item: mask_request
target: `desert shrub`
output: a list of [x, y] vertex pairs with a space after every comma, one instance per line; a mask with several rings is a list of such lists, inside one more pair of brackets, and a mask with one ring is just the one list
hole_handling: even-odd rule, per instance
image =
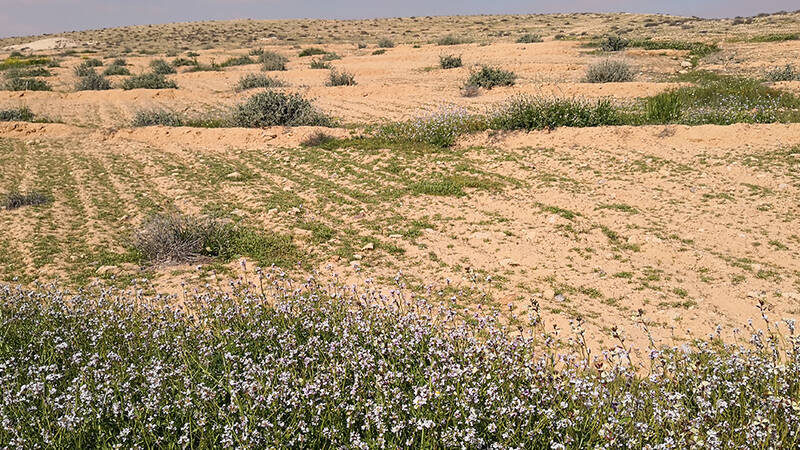
[[480, 93], [480, 89], [478, 86], [474, 85], [466, 85], [461, 88], [460, 92], [462, 97], [470, 98], [475, 97], [477, 97]]
[[377, 49], [372, 52], [372, 55], [382, 55], [386, 53], [386, 49]]
[[487, 66], [482, 66], [479, 70], [472, 73], [465, 84], [491, 89], [497, 86], [513, 86], [517, 77], [513, 72], [508, 71], [498, 68]]
[[602, 39], [600, 43], [600, 48], [605, 51], [610, 52], [622, 51], [628, 46], [629, 42], [628, 40], [619, 36], [615, 35], [610, 35]]
[[448, 107], [427, 115], [421, 116], [406, 122], [394, 123], [383, 126], [378, 133], [380, 137], [390, 141], [408, 141], [426, 144], [442, 148], [453, 146], [459, 135], [477, 128], [474, 118], [464, 109]]
[[674, 92], [664, 92], [647, 99], [645, 108], [646, 120], [651, 123], [670, 123], [678, 121], [681, 115], [681, 101], [679, 96]]
[[222, 67], [227, 67], [244, 65], [255, 64], [255, 61], [248, 56], [240, 55], [241, 56], [232, 57], [226, 60], [219, 65]]
[[126, 59], [122, 58], [116, 58], [111, 62], [110, 66], [123, 66], [123, 67], [128, 65]]
[[438, 39], [437, 44], [441, 46], [457, 45], [471, 42], [470, 40], [453, 34], [448, 34]]
[[463, 64], [461, 56], [449, 55], [441, 55], [440, 58], [440, 67], [443, 69], [448, 69], [462, 67]]
[[92, 71], [91, 75], [80, 77], [76, 85], [76, 91], [97, 90], [107, 90], [112, 89], [111, 83], [104, 77]]
[[192, 58], [196, 58], [200, 56], [200, 54], [194, 51], [188, 51], [186, 54], [187, 57]]
[[648, 50], [660, 50], [667, 49], [689, 51], [689, 55], [695, 64], [698, 59], [720, 51], [720, 48], [715, 44], [711, 44], [699, 42], [668, 40], [667, 41], [659, 40], [643, 39], [645, 40], [634, 40], [628, 41], [628, 46], [633, 47], [642, 48]]
[[319, 55], [323, 55], [327, 53], [326, 51], [320, 48], [313, 47], [309, 47], [304, 49], [298, 54], [299, 57], [312, 56]]
[[2, 206], [7, 210], [11, 210], [26, 206], [36, 206], [52, 202], [49, 196], [37, 191], [22, 192], [16, 191], [12, 191], [5, 195], [2, 202]]
[[331, 65], [327, 62], [323, 60], [317, 59], [312, 59], [312, 60], [309, 65], [311, 69], [331, 69]]
[[245, 103], [238, 105], [233, 115], [232, 121], [235, 126], [246, 127], [261, 127], [281, 125], [286, 126], [329, 126], [333, 123], [332, 119], [320, 111], [309, 101], [298, 94], [289, 94], [272, 91], [264, 91], [256, 94], [248, 99]]
[[264, 53], [264, 49], [262, 48], [254, 48], [256, 49], [251, 49], [248, 54], [251, 56], [259, 56], [263, 54]]
[[385, 49], [387, 48], [391, 48], [395, 47], [395, 42], [390, 39], [385, 37], [380, 39], [379, 38], [377, 45], [381, 48]]
[[258, 88], [269, 88], [282, 87], [286, 86], [286, 83], [280, 80], [272, 78], [268, 76], [259, 74], [248, 74], [239, 80], [235, 88], [236, 91], [240, 91]]
[[327, 83], [326, 81], [326, 86], [352, 86], [357, 84], [353, 74], [343, 70], [331, 69]]
[[176, 71], [173, 66], [172, 66], [166, 61], [162, 59], [155, 59], [150, 62], [150, 66], [153, 73], [163, 75], [172, 74], [176, 73]]
[[25, 107], [16, 108], [0, 110], [0, 121], [31, 121], [34, 119], [34, 115], [29, 108]]
[[787, 81], [791, 81], [800, 80], [800, 71], [794, 68], [794, 65], [788, 64], [782, 67], [778, 67], [771, 69], [767, 72], [765, 77], [767, 81], [774, 82]]
[[89, 67], [102, 67], [104, 63], [100, 60], [96, 58], [92, 58], [84, 61], [83, 64], [84, 64]]
[[264, 235], [214, 218], [197, 218], [176, 213], [168, 213], [155, 215], [147, 219], [133, 235], [132, 245], [146, 261], [157, 264], [189, 262], [200, 256], [211, 256], [229, 260], [238, 256], [250, 256], [261, 263], [288, 266], [298, 262], [300, 254], [289, 237], [276, 234], [272, 235]]
[[[799, 350], [795, 334], [776, 343], [772, 333], [754, 331], [735, 345], [709, 339], [640, 351], [650, 357], [644, 362], [623, 344], [603, 352], [601, 359], [591, 360], [538, 326], [539, 303], [524, 307], [531, 319], [522, 332], [478, 311], [464, 321], [464, 313], [438, 297], [409, 299], [402, 291], [389, 300], [375, 288], [350, 289], [341, 282], [326, 280], [292, 284], [281, 270], [265, 266], [229, 291], [187, 289], [179, 300], [147, 293], [150, 289], [90, 289], [68, 292], [49, 285], [33, 290], [5, 285], [0, 288], [0, 317], [4, 335], [0, 356], [4, 395], [0, 397], [0, 415], [6, 418], [0, 439], [27, 448], [59, 447], [51, 439], [81, 447], [135, 448], [158, 442], [158, 448], [219, 448], [223, 442], [238, 442], [246, 448], [353, 448], [426, 448], [430, 449], [475, 448], [584, 449], [797, 448], [800, 419], [797, 408], [800, 373]], [[270, 247], [276, 252], [292, 247], [280, 240]], [[794, 329], [794, 320], [789, 319], [777, 326]], [[457, 292], [451, 304], [468, 302]]]
[[24, 57], [23, 53], [22, 53], [19, 51], [13, 51], [9, 54], [9, 58], [19, 58]]
[[188, 73], [197, 72], [218, 71], [222, 71], [223, 67], [212, 60], [210, 64], [198, 63], [191, 66], [185, 71]]
[[81, 77], [89, 76], [96, 73], [95, 69], [84, 61], [82, 63], [75, 67], [74, 72], [76, 76]]
[[49, 77], [53, 75], [47, 68], [41, 67], [34, 67], [32, 68], [24, 68], [10, 69], [4, 73], [7, 79], [14, 78], [41, 77]]
[[363, 42], [361, 42], [357, 44], [357, 48], [359, 49], [363, 49], [367, 48], [367, 44]]
[[267, 51], [259, 56], [259, 61], [262, 65], [262, 70], [267, 71], [282, 71], [286, 70], [286, 65], [288, 62], [288, 58], [275, 52]]
[[126, 67], [122, 65], [112, 64], [107, 67], [103, 72], [103, 76], [123, 75], [127, 76], [131, 75], [130, 71]]
[[622, 82], [632, 81], [634, 78], [634, 72], [630, 64], [624, 61], [610, 60], [604, 60], [591, 65], [587, 68], [586, 77], [587, 81], [591, 83]]
[[619, 124], [621, 120], [619, 111], [607, 98], [594, 101], [579, 99], [569, 99], [553, 97], [543, 97], [519, 96], [513, 98], [490, 114], [489, 126], [494, 129], [514, 130], [518, 129], [529, 130], [552, 129], [559, 127], [588, 127]]
[[527, 33], [519, 37], [516, 41], [518, 43], [538, 43], [543, 41], [541, 37], [541, 36], [534, 34]]
[[302, 140], [299, 144], [303, 147], [317, 147], [325, 144], [334, 140], [334, 137], [324, 132], [320, 131], [315, 131]]
[[322, 56], [322, 60], [327, 61], [332, 61], [341, 59], [341, 56], [334, 52], [328, 52]]
[[137, 112], [134, 117], [132, 124], [135, 127], [158, 126], [178, 127], [183, 125], [183, 120], [179, 115], [171, 111], [165, 110], [143, 110]]
[[126, 90], [137, 89], [175, 89], [178, 87], [174, 81], [166, 79], [164, 75], [155, 73], [148, 73], [140, 75], [134, 76], [123, 81], [121, 87]]
[[50, 85], [45, 81], [32, 78], [13, 78], [6, 80], [3, 86], [5, 90], [14, 91], [51, 91], [52, 89]]
[[200, 65], [199, 64], [196, 58], [192, 59], [184, 58], [176, 58], [172, 60], [171, 65], [174, 67], [193, 66], [195, 66]]

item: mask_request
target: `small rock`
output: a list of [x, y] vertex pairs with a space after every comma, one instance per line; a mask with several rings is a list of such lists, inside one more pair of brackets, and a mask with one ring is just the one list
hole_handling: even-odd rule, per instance
[[565, 300], [565, 296], [563, 294], [559, 293], [554, 296], [554, 299], [559, 302], [563, 302]]
[[369, 250], [373, 250], [374, 248], [374, 244], [371, 242], [370, 242], [366, 244], [360, 249], [363, 251]]
[[226, 178], [231, 179], [236, 179], [241, 178], [242, 175], [238, 172], [234, 171], [236, 172], [232, 172], [226, 175]]
[[500, 263], [501, 265], [513, 267], [519, 266], [519, 263], [509, 258], [506, 258], [500, 261]]
[[271, 215], [277, 214], [279, 210], [277, 209], [279, 208], [272, 208], [268, 210], [268, 214]]
[[690, 68], [692, 67], [692, 63], [689, 61], [683, 60], [680, 64], [682, 68]]
[[364, 257], [362, 255], [358, 254], [354, 254], [353, 257], [356, 260], [360, 260]]
[[393, 234], [389, 235], [389, 238], [394, 239], [398, 239], [402, 238], [402, 235], [400, 234]]
[[290, 211], [294, 214], [298, 214], [302, 211], [298, 208], [296, 207], [292, 207]]
[[688, 70], [682, 69], [677, 72], [680, 74], [687, 74], [688, 72]]

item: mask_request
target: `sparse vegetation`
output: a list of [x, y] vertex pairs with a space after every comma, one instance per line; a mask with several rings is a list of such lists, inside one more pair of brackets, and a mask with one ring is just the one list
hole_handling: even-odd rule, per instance
[[390, 39], [385, 37], [380, 39], [379, 39], [377, 44], [379, 48], [386, 49], [395, 47], [395, 42]]
[[587, 68], [586, 77], [588, 82], [593, 83], [620, 82], [625, 82], [632, 81], [634, 77], [634, 72], [630, 64], [624, 61], [616, 60], [604, 60], [593, 64]]
[[157, 126], [155, 125], [174, 127], [183, 126], [183, 121], [179, 115], [171, 111], [163, 110], [142, 110], [144, 111], [139, 111], [135, 114], [132, 125], [136, 127]]
[[232, 57], [224, 61], [219, 65], [222, 67], [227, 67], [254, 64], [257, 62], [245, 55], [238, 56]]
[[629, 45], [629, 41], [626, 39], [616, 35], [610, 35], [602, 39], [600, 43], [600, 47], [603, 51], [612, 52], [616, 52], [624, 50]]
[[113, 76], [117, 75], [130, 76], [131, 74], [129, 70], [124, 65], [110, 64], [103, 72], [103, 76]]
[[10, 78], [12, 79], [7, 79], [3, 85], [3, 90], [16, 91], [51, 91], [52, 89], [50, 85], [46, 81], [33, 78]]
[[301, 141], [301, 146], [306, 147], [318, 147], [330, 142], [334, 140], [335, 138], [328, 134], [322, 131], [316, 131], [309, 135]]
[[331, 69], [331, 65], [327, 62], [323, 60], [317, 59], [313, 59], [310, 63], [310, 68], [313, 69]]
[[494, 67], [486, 66], [482, 66], [479, 70], [472, 72], [465, 85], [470, 86], [476, 86], [488, 89], [499, 86], [513, 86], [517, 77], [513, 72]]
[[0, 122], [11, 121], [31, 121], [34, 119], [34, 115], [30, 109], [26, 107], [19, 107], [21, 108], [5, 109], [0, 110]]
[[646, 99], [646, 117], [648, 122], [653, 123], [673, 123], [680, 119], [682, 112], [682, 102], [680, 96], [673, 92], [665, 92]]
[[607, 98], [594, 101], [578, 99], [567, 99], [552, 97], [545, 97], [517, 96], [498, 108], [490, 115], [489, 124], [490, 128], [510, 130], [521, 129], [527, 130], [552, 129], [565, 126], [570, 127], [587, 127], [620, 124], [622, 120], [618, 111]]
[[174, 81], [166, 79], [164, 75], [153, 73], [147, 73], [140, 75], [134, 76], [123, 81], [121, 85], [122, 89], [126, 90], [137, 89], [175, 89], [178, 87]]
[[314, 47], [309, 47], [304, 49], [297, 55], [300, 57], [312, 56], [319, 55], [323, 55], [327, 53], [326, 51], [320, 48]]
[[107, 90], [112, 89], [111, 83], [104, 76], [100, 75], [95, 72], [91, 72], [91, 74], [86, 76], [80, 77], [76, 85], [76, 91], [97, 90]]
[[372, 52], [372, 55], [382, 55], [386, 53], [386, 49], [377, 49]]
[[265, 75], [253, 74], [248, 74], [240, 79], [237, 83], [235, 89], [236, 91], [240, 91], [258, 88], [269, 88], [282, 87], [286, 86], [286, 83], [282, 81]]
[[538, 43], [543, 41], [541, 37], [541, 36], [534, 34], [527, 33], [519, 37], [516, 41], [518, 43]]
[[177, 73], [173, 66], [166, 61], [162, 59], [155, 59], [150, 62], [150, 66], [153, 73], [161, 75], [165, 75]]
[[800, 73], [792, 64], [787, 64], [786, 66], [773, 68], [768, 71], [765, 76], [766, 80], [772, 82], [791, 81], [800, 80]]
[[463, 37], [452, 34], [448, 34], [438, 39], [437, 45], [443, 46], [458, 45], [467, 43], [471, 42], [471, 40]]
[[352, 86], [357, 84], [357, 83], [353, 74], [343, 70], [332, 69], [329, 74], [329, 78], [325, 85], [330, 86]]
[[309, 101], [298, 94], [289, 94], [272, 91], [265, 91], [254, 95], [244, 103], [238, 106], [234, 112], [232, 123], [236, 126], [245, 127], [261, 127], [282, 125], [287, 126], [329, 126], [333, 123], [332, 119], [320, 111]]

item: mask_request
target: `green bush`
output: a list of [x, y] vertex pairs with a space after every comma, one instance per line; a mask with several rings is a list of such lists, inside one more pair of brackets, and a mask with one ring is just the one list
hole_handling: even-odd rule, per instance
[[262, 70], [267, 71], [286, 71], [286, 65], [288, 62], [288, 58], [275, 52], [266, 51], [259, 56], [259, 61], [262, 65]]
[[301, 57], [320, 55], [323, 55], [327, 53], [326, 51], [320, 48], [313, 47], [309, 47], [304, 49], [300, 52], [298, 56]]
[[172, 74], [176, 73], [176, 71], [173, 66], [172, 66], [166, 61], [162, 59], [155, 59], [150, 62], [150, 66], [153, 73], [161, 75], [165, 75]]
[[788, 64], [783, 67], [778, 67], [771, 69], [767, 72], [765, 77], [767, 81], [774, 82], [787, 81], [791, 81], [800, 80], [800, 71], [794, 68], [794, 65]]
[[449, 34], [440, 38], [436, 43], [441, 46], [458, 45], [468, 43], [470, 42], [470, 40], [462, 37], [451, 34]]
[[76, 91], [97, 90], [107, 90], [112, 89], [111, 83], [104, 77], [92, 71], [92, 74], [84, 77], [80, 77], [76, 85]]
[[646, 120], [651, 123], [663, 124], [676, 122], [680, 119], [682, 110], [681, 101], [679, 95], [673, 91], [671, 92], [665, 92], [646, 99]]
[[31, 121], [34, 119], [34, 115], [29, 108], [25, 107], [21, 107], [19, 108], [0, 110], [0, 121]]
[[183, 125], [184, 123], [180, 116], [172, 111], [162, 110], [148, 110], [144, 111], [138, 111], [135, 115], [132, 124], [135, 127], [158, 126], [178, 127]]
[[601, 49], [605, 51], [610, 52], [622, 51], [629, 45], [629, 41], [619, 36], [614, 35], [610, 35], [603, 38], [600, 44]]
[[340, 71], [336, 69], [332, 69], [329, 74], [329, 80], [326, 82], [326, 86], [352, 86], [357, 84], [355, 80], [354, 75], [344, 70]]
[[628, 82], [634, 80], [634, 72], [629, 63], [623, 61], [607, 60], [602, 61], [591, 65], [587, 68], [586, 77], [587, 81], [591, 83], [622, 82]]
[[112, 64], [107, 67], [103, 72], [103, 76], [123, 75], [127, 76], [131, 75], [128, 69], [122, 65]]
[[124, 90], [139, 89], [177, 89], [178, 87], [174, 81], [166, 79], [164, 75], [155, 73], [148, 73], [132, 77], [123, 81], [121, 86]]
[[5, 90], [14, 91], [51, 91], [52, 89], [50, 85], [45, 81], [32, 78], [13, 78], [6, 80], [3, 86]]
[[235, 89], [236, 91], [240, 91], [258, 88], [269, 88], [282, 87], [286, 85], [283, 81], [269, 77], [269, 76], [257, 74], [250, 74], [241, 78], [238, 82]]
[[264, 91], [256, 94], [248, 99], [245, 103], [238, 105], [233, 115], [232, 122], [235, 126], [256, 128], [270, 126], [329, 126], [333, 123], [332, 119], [320, 111], [309, 101], [298, 94], [289, 94], [272, 91]]
[[568, 99], [552, 97], [541, 97], [519, 96], [510, 100], [490, 114], [489, 121], [489, 127], [494, 129], [511, 130], [523, 129], [528, 130], [554, 129], [558, 127], [588, 127], [620, 124], [622, 121], [619, 110], [607, 99], [596, 100]]
[[385, 37], [380, 39], [379, 38], [378, 44], [377, 42], [378, 47], [385, 49], [387, 48], [391, 48], [395, 47], [395, 43], [390, 39]]
[[521, 36], [515, 41], [518, 43], [538, 43], [543, 41], [540, 35], [532, 34], [528, 33]]
[[233, 57], [226, 60], [220, 64], [221, 67], [225, 67], [238, 66], [244, 65], [255, 64], [255, 61], [249, 57], [244, 55]]
[[441, 55], [440, 58], [440, 67], [443, 69], [448, 69], [462, 67], [463, 64], [461, 56], [449, 55]]
[[513, 86], [517, 77], [513, 72], [508, 71], [498, 68], [486, 66], [482, 66], [479, 70], [472, 73], [465, 84], [491, 89], [497, 86]]

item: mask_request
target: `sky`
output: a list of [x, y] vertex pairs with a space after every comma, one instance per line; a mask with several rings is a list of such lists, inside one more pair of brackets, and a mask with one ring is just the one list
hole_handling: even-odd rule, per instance
[[800, 8], [798, 0], [553, 0], [413, 0], [391, 1], [368, 0], [99, 0], [0, 0], [0, 37], [20, 36], [129, 25], [245, 18], [262, 19], [312, 18], [348, 19], [440, 15], [511, 14], [566, 12], [613, 12], [662, 13], [688, 16], [715, 17], [749, 16], [764, 12], [791, 11]]

